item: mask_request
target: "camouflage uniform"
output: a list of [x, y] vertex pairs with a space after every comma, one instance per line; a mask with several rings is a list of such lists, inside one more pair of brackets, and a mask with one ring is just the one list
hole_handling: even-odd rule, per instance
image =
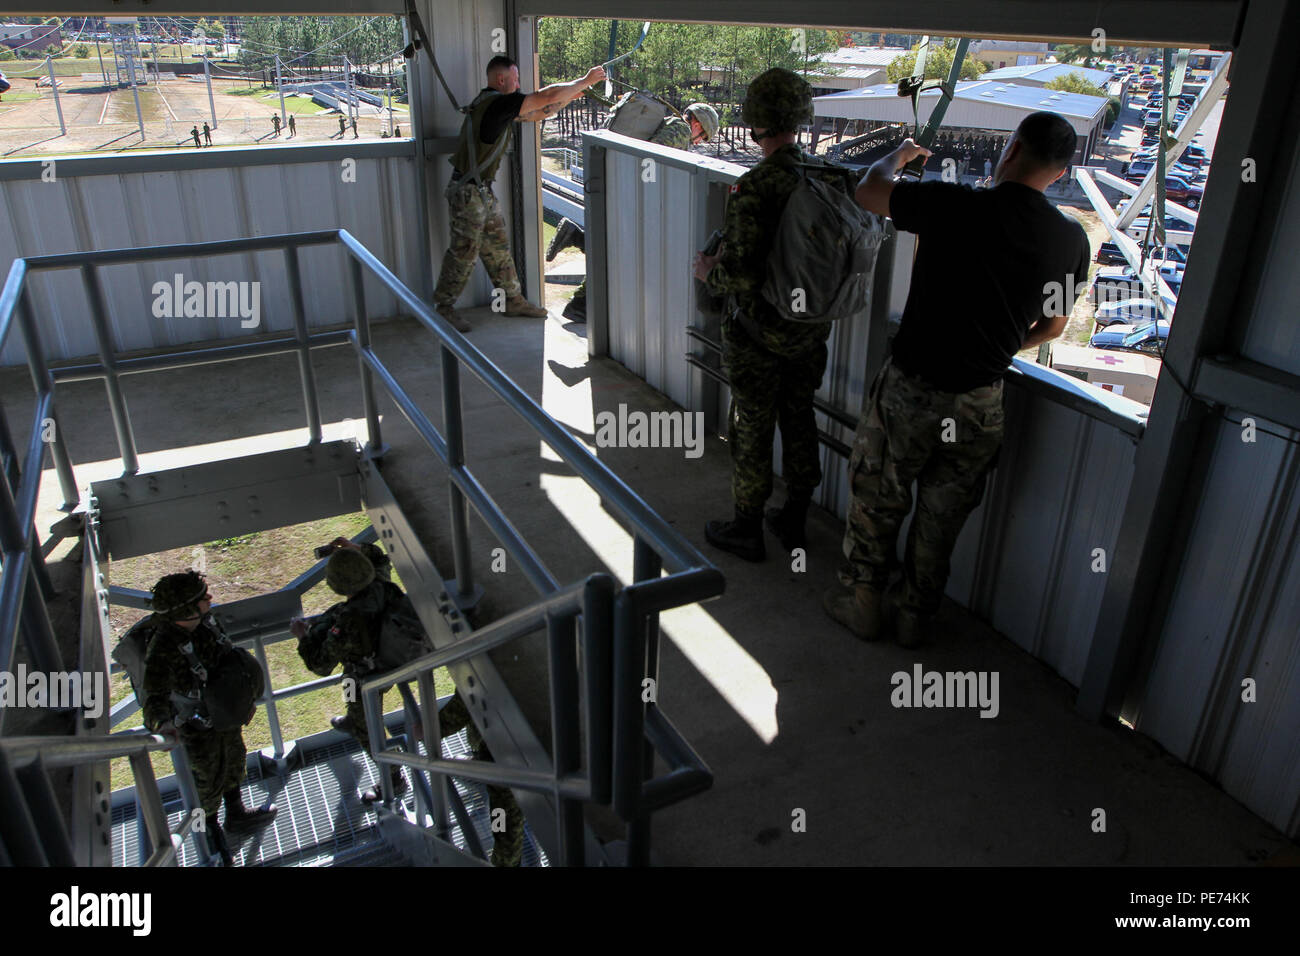
[[918, 618], [927, 618], [937, 610], [948, 578], [950, 554], [964, 522], [980, 500], [986, 478], [1002, 440], [1004, 421], [1002, 382], [960, 393], [943, 392], [887, 362], [874, 382], [856, 434], [849, 464], [851, 499], [843, 548], [848, 562], [840, 571], [840, 581], [847, 586], [868, 585], [877, 592], [884, 591], [895, 559], [898, 529], [912, 507], [911, 483], [918, 482], [918, 505], [908, 534], [899, 607]]
[[723, 361], [731, 381], [732, 403], [728, 438], [733, 460], [733, 496], [738, 511], [757, 516], [772, 490], [772, 447], [775, 428], [780, 425], [783, 450], [783, 476], [793, 496], [808, 495], [822, 481], [813, 399], [825, 371], [831, 323], [800, 323], [783, 320], [762, 297], [760, 291], [767, 276], [766, 263], [786, 200], [800, 180], [794, 163], [820, 163], [793, 144], [781, 147], [735, 182], [726, 208], [722, 257], [707, 276], [710, 293], [733, 297], [736, 308], [723, 320]]
[[[180, 646], [192, 641], [194, 654], [202, 665], [211, 671], [231, 645], [211, 616], [206, 617], [193, 631], [188, 631], [159, 616], [153, 615], [154, 634], [145, 656], [143, 718], [146, 728], [156, 732], [164, 724], [176, 717], [171, 697], [172, 692], [187, 694], [197, 692], [201, 686]], [[200, 803], [209, 819], [215, 820], [223, 794], [240, 786], [245, 774], [246, 750], [240, 729], [218, 731], [202, 727], [198, 722], [192, 720], [176, 725], [190, 761]]]
[[682, 150], [689, 150], [691, 145], [692, 132], [689, 120], [674, 116], [664, 121], [650, 138], [649, 142]]
[[[488, 106], [502, 93], [485, 88], [470, 105], [465, 122], [468, 128], [452, 161], [456, 176], [445, 191], [450, 211], [450, 242], [444, 256], [434, 296], [435, 307], [440, 309], [454, 306], [470, 276], [476, 258], [481, 257], [493, 287], [503, 289], [508, 299], [522, 296], [522, 288], [509, 246], [508, 235], [498, 201], [491, 189], [504, 152], [480, 167], [477, 181], [468, 176], [479, 162], [489, 159], [502, 138], [510, 135], [511, 126], [507, 125], [493, 144], [482, 144], [477, 133]], [[465, 142], [473, 143], [477, 152], [471, 156]]]
[[[299, 643], [299, 653], [308, 669], [327, 677], [338, 664], [343, 664], [345, 678], [351, 678], [358, 690], [362, 681], [377, 670], [375, 660], [384, 607], [402, 593], [395, 584], [377, 579], [357, 594], [327, 610]], [[524, 817], [509, 787], [488, 786], [489, 806], [506, 810], [506, 830], [494, 839], [492, 862], [498, 866], [517, 866], [521, 857]], [[446, 736], [466, 727], [475, 759], [491, 759], [490, 752], [457, 694], [440, 713], [442, 734]], [[346, 703], [346, 712], [351, 724], [351, 732], [366, 751], [370, 746], [363, 701], [358, 691]], [[380, 549], [371, 547], [387, 560]], [[380, 696], [380, 714], [384, 710]]]
[[[524, 816], [510, 788], [490, 785], [486, 785], [491, 811], [500, 808], [506, 810], [505, 831], [493, 834], [493, 847], [491, 861], [495, 866], [518, 866], [521, 859], [524, 836]], [[439, 724], [441, 733], [444, 738], [465, 728], [474, 760], [493, 760], [490, 751], [473, 721], [458, 691], [443, 707], [439, 714]]]
[[327, 676], [341, 663], [345, 681], [351, 681], [354, 693], [345, 694], [346, 713], [351, 723], [351, 733], [367, 751], [370, 745], [363, 701], [359, 692], [361, 682], [376, 670], [378, 632], [385, 604], [403, 592], [389, 581], [378, 578], [360, 592], [329, 608], [309, 629], [306, 637], [299, 642], [299, 654], [308, 669], [321, 676]]

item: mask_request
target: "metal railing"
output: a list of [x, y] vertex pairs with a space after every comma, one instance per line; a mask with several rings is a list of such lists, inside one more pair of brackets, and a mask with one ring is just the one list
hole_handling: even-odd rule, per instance
[[[0, 662], [12, 661], [23, 612], [23, 632], [34, 657], [56, 647], [41, 600], [24, 600], [24, 589], [38, 587], [37, 572], [27, 556], [39, 553], [33, 525], [45, 445], [49, 444], [68, 510], [80, 501], [69, 453], [56, 421], [54, 382], [103, 379], [125, 474], [139, 470], [134, 435], [120, 380], [123, 375], [296, 351], [299, 365], [310, 445], [321, 442], [321, 421], [310, 350], [349, 342], [358, 355], [369, 457], [385, 453], [375, 389], [376, 379], [422, 440], [447, 467], [454, 577], [447, 587], [453, 603], [463, 610], [478, 600], [468, 546], [470, 505], [542, 598], [536, 604], [416, 664], [407, 679], [431, 682], [431, 669], [471, 657], [518, 635], [521, 620], [568, 628], [583, 620], [589, 687], [587, 784], [568, 783], [577, 761], [574, 730], [567, 717], [560, 721], [554, 773], [541, 779], [517, 768], [455, 765], [454, 775], [533, 789], [555, 790], [563, 799], [565, 862], [582, 862], [572, 843], [582, 800], [611, 804], [628, 826], [629, 863], [649, 862], [649, 813], [712, 784], [707, 768], [651, 701], [642, 701], [643, 680], [659, 682], [659, 612], [721, 595], [726, 583], [717, 569], [606, 466], [344, 229], [317, 232], [34, 257], [15, 261], [0, 297], [0, 348], [17, 312], [38, 401], [16, 501], [0, 491], [0, 541], [5, 557], [0, 586]], [[633, 539], [633, 581], [621, 589], [588, 581], [564, 589], [466, 464], [459, 375], [463, 366], [479, 379], [600, 496], [606, 508], [630, 526]], [[294, 312], [294, 336], [143, 357], [121, 358], [113, 344], [97, 270], [105, 265], [283, 249]], [[374, 352], [363, 284], [367, 272], [381, 283], [439, 343], [444, 430], [440, 433]], [[100, 362], [49, 371], [24, 281], [30, 272], [69, 268], [80, 270], [100, 353]], [[354, 319], [351, 330], [307, 333], [297, 249], [335, 243], [346, 252], [353, 293]], [[552, 667], [550, 685], [552, 713], [577, 714], [576, 670]], [[661, 779], [652, 777], [656, 751], [675, 769]], [[414, 761], [414, 754], [397, 757], [377, 747], [373, 755], [382, 762]], [[604, 673], [614, 681], [590, 697], [592, 677]], [[424, 770], [445, 775], [453, 770], [433, 761]], [[311, 690], [335, 680], [307, 682]], [[608, 589], [603, 598], [587, 589]], [[553, 662], [559, 637], [553, 633]]]
[[[201, 860], [207, 860], [209, 851], [194, 813], [186, 812], [178, 829], [171, 832], [149, 753], [170, 750], [176, 755], [184, 754], [180, 744], [157, 735], [132, 731], [95, 739], [60, 736], [28, 736], [0, 738], [0, 803], [7, 809], [0, 817], [0, 834], [13, 866], [76, 866], [79, 862], [47, 771], [125, 757], [130, 761], [142, 824], [140, 832], [142, 866], [176, 865], [183, 840], [192, 837]], [[194, 792], [194, 783], [185, 760], [177, 760], [178, 780], [183, 791]], [[95, 812], [107, 815], [107, 798]]]

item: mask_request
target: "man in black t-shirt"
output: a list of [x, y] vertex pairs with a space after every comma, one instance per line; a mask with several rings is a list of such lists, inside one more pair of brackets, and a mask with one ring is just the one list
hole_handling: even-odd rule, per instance
[[982, 190], [944, 182], [896, 183], [894, 177], [908, 161], [930, 153], [910, 140], [875, 164], [857, 187], [856, 200], [869, 211], [892, 216], [897, 228], [919, 236], [908, 298], [890, 356], [872, 386], [849, 463], [851, 495], [839, 587], [825, 593], [824, 610], [863, 640], [877, 640], [884, 634], [884, 594], [896, 555], [898, 529], [912, 508], [911, 484], [917, 481], [918, 505], [911, 525], [897, 597], [897, 641], [911, 648], [923, 642], [945, 589], [953, 547], [966, 518], [979, 502], [1003, 434], [1002, 378], [1016, 352], [1051, 340], [1062, 332], [1089, 266], [1091, 252], [1083, 227], [1057, 210], [1042, 193], [1068, 169], [1076, 147], [1075, 130], [1058, 114], [1037, 111], [1022, 122], [998, 161], [992, 189]]
[[458, 146], [451, 160], [454, 172], [445, 194], [450, 206], [451, 238], [443, 260], [434, 298], [435, 310], [461, 332], [471, 331], [470, 323], [453, 308], [472, 272], [475, 259], [481, 257], [492, 284], [505, 293], [504, 312], [508, 316], [546, 317], [546, 311], [529, 303], [523, 296], [499, 205], [491, 188], [506, 148], [510, 128], [515, 121], [531, 122], [545, 119], [581, 95], [584, 90], [606, 78], [602, 67], [593, 67], [585, 76], [569, 83], [553, 84], [530, 94], [521, 93], [518, 66], [506, 56], [495, 56], [487, 66], [488, 84], [468, 106]]

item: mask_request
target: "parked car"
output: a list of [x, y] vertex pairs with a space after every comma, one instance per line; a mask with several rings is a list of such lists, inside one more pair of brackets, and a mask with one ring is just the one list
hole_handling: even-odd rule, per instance
[[[1108, 328], [1118, 325], [1128, 325], [1136, 327], [1159, 320], [1159, 311], [1155, 300], [1148, 298], [1137, 298], [1120, 301], [1104, 303], [1096, 307], [1094, 319], [1098, 328]], [[1171, 308], [1176, 304], [1176, 296], [1167, 296], [1166, 301]]]
[[[1107, 303], [1114, 303], [1144, 297], [1146, 293], [1138, 276], [1126, 265], [1098, 269], [1093, 279], [1091, 300], [1095, 308]], [[1179, 263], [1156, 263], [1156, 270], [1165, 281], [1175, 296], [1179, 295], [1183, 273], [1183, 265]]]
[[1202, 186], [1189, 183], [1185, 179], [1174, 176], [1167, 176], [1165, 183], [1166, 194], [1167, 198], [1184, 205], [1189, 209], [1196, 209], [1200, 204], [1204, 191]]
[[1089, 346], [1099, 349], [1139, 352], [1147, 354], [1162, 355], [1167, 343], [1171, 323], [1165, 319], [1155, 323], [1149, 323], [1140, 326], [1124, 325], [1113, 325], [1096, 333], [1090, 338]]

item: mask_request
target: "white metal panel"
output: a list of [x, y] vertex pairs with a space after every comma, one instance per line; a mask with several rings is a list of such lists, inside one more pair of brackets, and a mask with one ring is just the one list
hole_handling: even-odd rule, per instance
[[[1242, 355], [1257, 362], [1300, 375], [1300, 323], [1296, 304], [1300, 299], [1300, 270], [1296, 269], [1296, 251], [1300, 246], [1300, 151], [1292, 157], [1286, 195], [1280, 212], [1275, 239], [1269, 245], [1264, 273], [1261, 279], [1259, 303], [1247, 328]], [[1236, 172], [1229, 167], [1224, 173], [1231, 174]]]
[[[1294, 836], [1300, 826], [1300, 739], [1294, 731], [1300, 720], [1300, 612], [1300, 454], [1295, 445], [1259, 432], [1254, 442], [1242, 442], [1242, 427], [1225, 421], [1216, 437], [1213, 462], [1176, 577], [1169, 616], [1163, 621], [1135, 726], [1184, 760], [1218, 779], [1225, 788], [1270, 822]], [[1256, 702], [1243, 701], [1243, 680], [1256, 682]]]
[[[321, 153], [321, 161], [225, 167], [158, 169], [142, 163], [135, 171], [128, 156], [120, 173], [78, 176], [76, 160], [59, 161], [57, 182], [22, 179], [0, 180], [0, 256], [17, 257], [341, 228], [355, 235], [406, 282], [417, 288], [419, 216], [414, 215], [414, 169], [410, 157], [356, 155], [356, 182], [344, 181], [338, 155]], [[264, 253], [101, 267], [98, 271], [115, 345], [121, 349], [147, 349], [291, 329], [292, 315], [283, 252]], [[32, 303], [50, 359], [80, 358], [97, 353], [86, 295], [77, 268], [30, 276]], [[155, 317], [152, 308], [155, 282], [171, 283], [178, 272], [185, 281], [260, 281], [261, 325], [244, 329], [239, 318]], [[314, 327], [343, 322], [351, 318], [352, 300], [344, 253], [336, 248], [316, 248], [300, 252], [307, 322]], [[372, 281], [367, 281], [367, 301], [372, 317], [394, 314], [397, 301]], [[0, 365], [24, 361], [16, 330], [0, 356]]]

